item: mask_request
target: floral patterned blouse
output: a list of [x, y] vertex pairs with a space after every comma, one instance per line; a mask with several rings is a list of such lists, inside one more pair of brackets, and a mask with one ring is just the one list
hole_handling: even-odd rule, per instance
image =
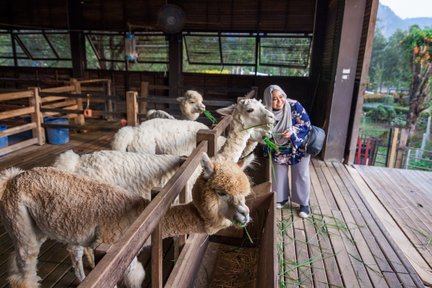
[[[273, 161], [278, 164], [293, 165], [300, 162], [301, 158], [305, 156], [305, 151], [302, 145], [306, 138], [311, 128], [311, 124], [310, 119], [304, 107], [298, 102], [290, 99], [285, 103], [291, 105], [292, 124], [291, 131], [290, 141], [286, 144], [280, 147], [279, 151], [271, 151]], [[267, 146], [265, 149], [267, 150]]]

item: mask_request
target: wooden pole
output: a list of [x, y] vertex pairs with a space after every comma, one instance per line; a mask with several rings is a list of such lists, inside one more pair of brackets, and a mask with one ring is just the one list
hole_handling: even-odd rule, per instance
[[135, 91], [128, 91], [126, 94], [126, 100], [127, 118], [127, 122], [129, 126], [134, 126], [138, 125], [138, 109], [137, 96], [137, 92]]
[[394, 130], [392, 142], [391, 147], [390, 157], [388, 165], [389, 168], [394, 168], [396, 153], [397, 141], [398, 143], [399, 128], [395, 128]]
[[141, 83], [141, 87], [140, 94], [141, 98], [142, 98], [139, 104], [140, 109], [139, 110], [141, 114], [146, 114], [147, 112], [147, 98], [149, 94], [149, 82], [146, 82], [142, 81]]
[[[113, 105], [111, 97], [112, 97], [112, 89], [111, 84], [112, 86], [112, 82], [109, 78], [106, 83], [106, 92], [109, 98], [108, 97], [107, 104], [107, 109], [109, 113], [112, 113], [113, 111]], [[109, 114], [107, 117], [107, 120], [112, 121], [113, 119], [113, 114]]]
[[403, 159], [404, 152], [408, 141], [409, 134], [409, 130], [406, 128], [402, 128], [400, 132], [400, 138], [398, 147], [397, 151], [395, 168], [400, 168], [402, 167]]
[[33, 90], [34, 97], [30, 99], [30, 105], [34, 106], [35, 112], [32, 114], [31, 119], [32, 117], [32, 122], [36, 123], [36, 128], [32, 130], [33, 135], [32, 133], [33, 138], [37, 138], [38, 140], [38, 145], [42, 145], [46, 143], [45, 134], [45, 130], [42, 126], [43, 120], [42, 114], [40, 110], [41, 106], [41, 99], [39, 95], [39, 88], [37, 87], [32, 87], [31, 90]]
[[[72, 78], [74, 79], [71, 79], [71, 85], [73, 85], [75, 89], [75, 91], [71, 93], [76, 94], [81, 94], [81, 86], [80, 82], [76, 79]], [[85, 125], [85, 119], [83, 114], [79, 114], [74, 120], [75, 124], [78, 125]], [[81, 98], [78, 98], [76, 101], [76, 105], [77, 105], [76, 109], [79, 110], [83, 111], [83, 102]]]

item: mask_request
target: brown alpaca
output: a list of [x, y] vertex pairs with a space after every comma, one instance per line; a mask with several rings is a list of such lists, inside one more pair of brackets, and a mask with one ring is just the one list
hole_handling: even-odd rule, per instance
[[[11, 258], [9, 282], [12, 287], [38, 287], [39, 278], [36, 273], [37, 258], [40, 246], [48, 237], [71, 246], [94, 247], [100, 243], [113, 244], [146, 207], [149, 201], [133, 194], [117, 186], [105, 184], [83, 176], [69, 173], [53, 168], [36, 168], [26, 171], [13, 168], [3, 171], [0, 175], [0, 209], [4, 224], [11, 237], [15, 247], [15, 252]], [[229, 226], [233, 223], [247, 224], [250, 220], [248, 208], [245, 204], [245, 198], [251, 191], [249, 179], [238, 165], [232, 162], [212, 162], [204, 152], [201, 163], [203, 172], [193, 188], [193, 201], [185, 205], [173, 206], [162, 221], [163, 237], [192, 233], [214, 233], [221, 229]], [[144, 277], [144, 271], [141, 264], [134, 259], [124, 276], [127, 287], [140, 287]]]

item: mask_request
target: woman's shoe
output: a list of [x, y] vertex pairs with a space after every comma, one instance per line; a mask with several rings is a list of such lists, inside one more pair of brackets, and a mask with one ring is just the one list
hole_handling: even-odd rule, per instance
[[299, 213], [299, 217], [304, 218], [308, 218], [310, 213], [309, 206], [305, 205], [300, 205]]
[[281, 209], [283, 208], [288, 201], [289, 200], [283, 200], [285, 201], [277, 202], [276, 204], [276, 208]]

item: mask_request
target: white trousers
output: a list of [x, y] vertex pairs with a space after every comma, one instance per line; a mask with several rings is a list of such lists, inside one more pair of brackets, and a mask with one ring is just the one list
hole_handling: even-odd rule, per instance
[[288, 200], [290, 193], [289, 180], [288, 173], [289, 167], [291, 171], [291, 201], [297, 203], [301, 205], [309, 205], [310, 191], [310, 172], [309, 168], [310, 160], [310, 155], [306, 154], [301, 160], [300, 162], [294, 165], [280, 165], [273, 162], [274, 169], [271, 170], [274, 171], [272, 179], [272, 189], [276, 194], [277, 198], [276, 202], [282, 202]]

